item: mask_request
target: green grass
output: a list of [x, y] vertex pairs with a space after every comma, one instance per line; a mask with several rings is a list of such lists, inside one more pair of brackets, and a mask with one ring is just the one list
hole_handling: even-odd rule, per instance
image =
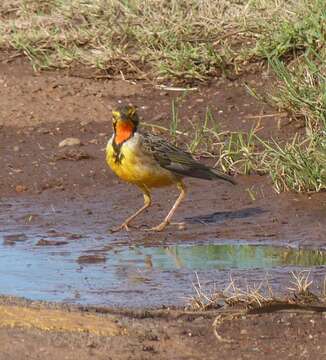
[[[304, 119], [310, 128], [318, 129], [326, 129], [326, 64], [321, 61], [315, 62], [303, 56], [299, 64], [295, 68], [290, 69], [282, 62], [277, 59], [269, 59], [270, 64], [279, 81], [279, 89], [271, 98], [271, 103], [275, 106], [290, 113], [295, 119]], [[326, 59], [325, 55], [322, 59]]]
[[248, 133], [240, 132], [220, 131], [218, 123], [209, 109], [207, 109], [204, 119], [197, 119], [191, 123], [192, 127], [186, 134], [176, 129], [175, 124], [184, 123], [179, 117], [177, 123], [175, 120], [177, 112], [174, 101], [172, 108], [170, 133], [176, 140], [187, 143], [187, 150], [197, 158], [204, 157], [212, 158], [217, 160], [214, 166], [219, 168], [228, 173], [249, 175], [254, 174], [270, 174], [275, 190], [279, 193], [283, 191], [310, 192], [318, 192], [326, 189], [326, 138], [323, 132], [313, 132], [305, 137], [296, 135], [291, 142], [281, 144], [272, 139], [264, 140], [259, 136], [257, 127], [252, 128]]
[[314, 57], [321, 51], [325, 43], [325, 38], [326, 6], [324, 0], [300, 0], [293, 3], [293, 8], [287, 12], [285, 8], [282, 15], [278, 14], [270, 19], [272, 20], [266, 24], [262, 19], [264, 30], [259, 38], [253, 51], [254, 55], [261, 58], [271, 57], [285, 60], [294, 59], [303, 54]]
[[300, 0], [289, 17], [276, 19], [270, 23], [264, 36], [259, 39], [254, 50], [254, 54], [266, 60], [277, 78], [274, 91], [263, 98], [281, 111], [287, 112], [292, 119], [305, 127], [305, 134], [300, 137], [295, 134], [294, 139], [285, 144], [280, 144], [275, 141], [263, 142], [265, 153], [263, 162], [272, 178], [275, 188], [278, 192], [290, 190], [301, 192], [305, 192], [326, 190], [326, 46], [326, 2], [321, 0]]
[[300, 0], [289, 18], [274, 19], [267, 27], [266, 31], [257, 42], [253, 52], [255, 56], [266, 59], [271, 69], [279, 80], [275, 85], [279, 89], [270, 96], [270, 103], [279, 109], [287, 111], [296, 119], [304, 119], [309, 127], [326, 129], [326, 31], [325, 27], [326, 21], [326, 3], [322, 0]]
[[178, 108], [176, 104], [177, 101], [175, 100], [172, 101], [171, 110], [171, 116], [170, 129], [170, 133], [173, 138], [173, 139], [176, 144], [177, 138], [177, 132], [179, 121]]
[[247, 133], [239, 131], [221, 131], [217, 120], [209, 108], [207, 108], [203, 119], [197, 117], [193, 121], [188, 120], [190, 124], [190, 128], [187, 132], [183, 132], [177, 129], [178, 124], [184, 124], [187, 119], [180, 119], [178, 113], [177, 104], [179, 99], [172, 102], [172, 107], [170, 125], [170, 134], [175, 140], [175, 142], [184, 143], [187, 151], [198, 158], [202, 157], [218, 159], [214, 166], [219, 167], [224, 171], [230, 173], [249, 175], [255, 173], [261, 174], [267, 172], [266, 167], [262, 160], [263, 156], [262, 150], [264, 147], [257, 136], [258, 129], [254, 127]]
[[253, 173], [260, 174], [265, 173], [266, 169], [262, 165], [261, 159], [262, 155], [262, 151], [257, 140], [256, 129], [252, 128], [249, 133], [237, 132], [231, 132], [226, 140], [220, 148], [220, 153], [216, 165], [220, 165], [223, 170], [228, 172], [231, 171], [235, 173], [248, 175]]
[[256, 27], [256, 18], [261, 17], [267, 19], [282, 8], [274, 4], [287, 1], [267, 0], [265, 6], [257, 6], [257, 1], [239, 0], [203, 0], [199, 2], [195, 0], [132, 0], [128, 1], [110, 0], [25, 0], [18, 2], [14, 0], [3, 0], [0, 5], [0, 49], [14, 49], [25, 54], [36, 68], [46, 69], [54, 67], [62, 68], [77, 64], [81, 64], [105, 71], [109, 76], [123, 72], [125, 76], [150, 77], [158, 81], [168, 78], [191, 81], [195, 80], [203, 81], [213, 76], [239, 69], [248, 43], [254, 42], [256, 33], [263, 30]]
[[187, 150], [191, 153], [197, 153], [198, 155], [211, 156], [215, 157], [216, 153], [216, 146], [220, 143], [222, 134], [221, 133], [218, 126], [218, 122], [214, 118], [213, 114], [209, 108], [207, 108], [205, 114], [204, 120], [200, 119], [196, 119], [193, 121], [189, 121], [192, 129], [191, 133], [191, 137], [187, 143]]
[[300, 138], [296, 135], [293, 140], [285, 145], [277, 144], [274, 140], [273, 144], [265, 144], [267, 155], [267, 161], [276, 191], [292, 190], [301, 192], [326, 190], [326, 79], [325, 64], [313, 61], [304, 55], [297, 66], [291, 69], [278, 59], [269, 59], [270, 64], [278, 78], [280, 88], [269, 98], [272, 104], [283, 111], [287, 111], [294, 121], [300, 121], [305, 127], [306, 134]]
[[[301, 140], [295, 137], [292, 142], [282, 146], [274, 141], [270, 144], [264, 141], [265, 149], [265, 154], [263, 163], [270, 174], [277, 192], [288, 191], [290, 190], [298, 192], [317, 192], [322, 190], [326, 190], [326, 147], [325, 141], [318, 138], [313, 138], [309, 137], [303, 140]], [[325, 146], [323, 148], [319, 147], [321, 143]]]

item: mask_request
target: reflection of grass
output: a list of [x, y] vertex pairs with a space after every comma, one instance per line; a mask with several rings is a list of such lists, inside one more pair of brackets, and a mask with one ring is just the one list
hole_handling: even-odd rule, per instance
[[[215, 260], [225, 262], [233, 261], [231, 265], [235, 265], [238, 267], [244, 266], [244, 268], [254, 266], [268, 264], [275, 266], [279, 265], [288, 266], [292, 265], [303, 266], [311, 266], [326, 265], [326, 255], [325, 251], [315, 250], [305, 250], [301, 249], [297, 250], [278, 247], [263, 246], [241, 245], [210, 245], [206, 246], [190, 247], [192, 257], [210, 261]], [[182, 251], [180, 251], [178, 255], [182, 257]], [[228, 267], [229, 263], [225, 266]]]
[[282, 247], [243, 245], [209, 245], [187, 246], [170, 246], [163, 250], [161, 249], [157, 250], [160, 254], [169, 255], [177, 267], [189, 267], [197, 270], [202, 269], [221, 269], [240, 268], [244, 269], [253, 268], [264, 268], [276, 266], [299, 266], [306, 267], [326, 265], [326, 252], [319, 250], [291, 249]]
[[326, 265], [326, 255], [325, 251], [317, 250], [306, 250], [300, 249], [298, 250], [283, 250], [281, 254], [279, 254], [279, 259], [283, 265], [298, 265], [306, 267]]

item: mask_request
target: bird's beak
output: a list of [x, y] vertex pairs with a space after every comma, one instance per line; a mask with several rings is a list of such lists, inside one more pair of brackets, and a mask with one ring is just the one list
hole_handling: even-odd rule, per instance
[[112, 111], [113, 118], [117, 119], [118, 117], [119, 119], [120, 115], [119, 111], [113, 110]]

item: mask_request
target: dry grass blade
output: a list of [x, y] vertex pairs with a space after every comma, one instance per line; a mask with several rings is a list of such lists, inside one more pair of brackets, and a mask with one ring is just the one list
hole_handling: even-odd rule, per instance
[[326, 303], [326, 274], [323, 281], [323, 288], [321, 296], [324, 302], [325, 301]]
[[291, 274], [293, 278], [293, 280], [289, 281], [295, 286], [293, 287], [289, 287], [288, 289], [296, 293], [301, 294], [307, 293], [313, 282], [314, 281], [310, 280], [309, 281], [310, 271], [302, 271], [298, 273], [291, 272]]
[[[148, 127], [152, 129], [156, 129], [165, 132], [170, 132], [170, 129], [169, 129], [165, 127], [160, 125], [154, 124], [143, 122], [140, 124], [145, 127]], [[187, 136], [190, 134], [177, 130], [175, 130], [175, 131], [177, 135]]]
[[207, 290], [203, 289], [198, 276], [197, 272], [195, 272], [196, 279], [196, 283], [192, 283], [193, 288], [196, 294], [188, 299], [188, 303], [187, 308], [188, 308], [194, 311], [204, 311], [210, 309], [216, 309], [221, 307], [221, 300], [223, 299], [223, 295], [221, 293], [214, 291], [210, 292]]
[[[216, 304], [218, 304], [219, 311], [224, 311], [217, 315], [212, 325], [214, 334], [219, 342], [229, 343], [233, 343], [234, 340], [222, 337], [218, 331], [223, 322], [238, 319], [245, 315], [252, 315], [270, 312], [281, 311], [294, 311], [321, 312], [325, 311], [326, 307], [325, 303], [326, 299], [326, 277], [324, 277], [323, 284], [323, 289], [319, 298], [309, 290], [312, 284], [312, 280], [309, 280], [310, 272], [304, 271], [297, 274], [292, 272], [291, 274], [294, 280], [290, 282], [296, 286], [288, 289], [294, 292], [294, 296], [290, 297], [276, 297], [274, 294], [267, 278], [257, 285], [249, 286], [249, 284], [243, 289], [237, 285], [230, 275], [230, 282], [223, 292], [217, 291], [214, 285], [214, 291], [209, 291], [204, 289], [200, 281], [197, 273], [195, 273], [197, 283], [193, 283], [195, 294], [190, 300], [188, 307], [194, 311], [203, 311], [216, 308]], [[227, 308], [231, 308], [238, 309], [240, 305], [240, 311], [235, 310], [231, 312], [226, 312]], [[300, 294], [307, 295], [303, 297], [299, 297]], [[220, 305], [223, 301], [224, 306]]]
[[[267, 279], [263, 282], [262, 282], [257, 285], [250, 286], [248, 283], [244, 290], [237, 286], [230, 275], [230, 283], [223, 292], [225, 299], [225, 303], [232, 306], [241, 304], [245, 304], [247, 306], [256, 306], [260, 307], [267, 303], [268, 303], [274, 299], [272, 291]], [[263, 291], [263, 289], [267, 289], [267, 291]], [[267, 293], [267, 295], [264, 294]]]
[[242, 312], [234, 314], [219, 314], [215, 319], [212, 325], [213, 329], [213, 332], [215, 336], [219, 342], [228, 343], [234, 343], [235, 341], [236, 340], [226, 338], [221, 336], [218, 331], [219, 327], [221, 326], [223, 322], [229, 320], [233, 320], [237, 318], [242, 315]]

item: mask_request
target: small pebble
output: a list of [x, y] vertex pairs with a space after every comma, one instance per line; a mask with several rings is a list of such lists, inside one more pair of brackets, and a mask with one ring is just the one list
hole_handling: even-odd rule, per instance
[[70, 146], [80, 146], [81, 144], [81, 140], [77, 138], [69, 137], [71, 138], [67, 138], [60, 142], [58, 146], [61, 148], [61, 147]]
[[15, 187], [15, 191], [18, 193], [21, 193], [27, 191], [27, 186], [23, 185], [18, 185]]

